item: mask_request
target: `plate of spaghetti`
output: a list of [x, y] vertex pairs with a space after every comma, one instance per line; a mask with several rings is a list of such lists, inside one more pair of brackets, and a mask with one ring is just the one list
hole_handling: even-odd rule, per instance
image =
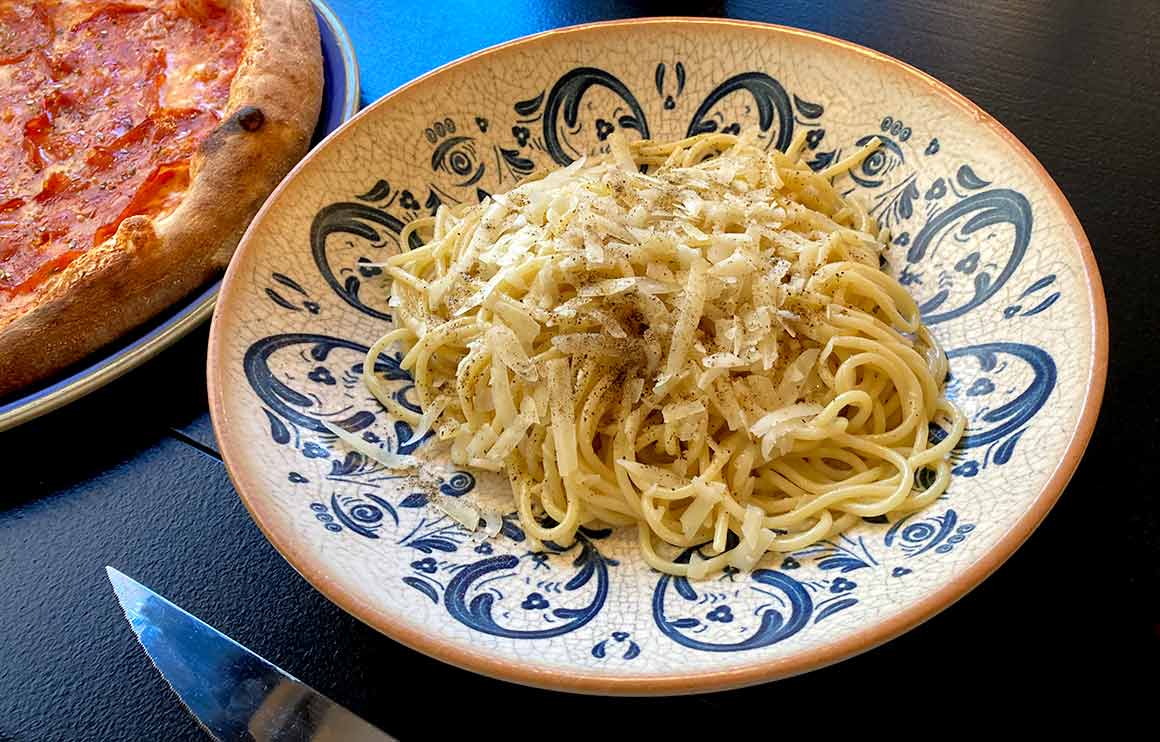
[[1032, 155], [997, 122], [936, 80], [878, 53], [816, 34], [753, 23], [660, 19], [583, 26], [519, 40], [450, 64], [380, 99], [305, 159], [272, 196], [247, 233], [225, 279], [210, 338], [210, 408], [227, 467], [255, 521], [288, 561], [330, 600], [400, 642], [455, 665], [517, 682], [572, 691], [633, 694], [700, 692], [767, 681], [835, 662], [898, 635], [958, 599], [1006, 559], [1044, 517], [1078, 464], [1098, 412], [1107, 362], [1106, 310], [1090, 247], [1068, 203]]

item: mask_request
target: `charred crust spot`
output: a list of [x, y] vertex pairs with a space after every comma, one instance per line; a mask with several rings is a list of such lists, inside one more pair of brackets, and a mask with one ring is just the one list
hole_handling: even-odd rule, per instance
[[252, 106], [245, 106], [226, 119], [203, 140], [199, 147], [200, 152], [207, 157], [226, 144], [232, 136], [236, 136], [238, 132], [255, 132], [261, 129], [265, 123], [265, 115], [259, 108]]
[[239, 127], [248, 132], [253, 132], [258, 130], [264, 125], [265, 119], [263, 112], [259, 108], [252, 106], [247, 106], [242, 108], [236, 113], [234, 117]]

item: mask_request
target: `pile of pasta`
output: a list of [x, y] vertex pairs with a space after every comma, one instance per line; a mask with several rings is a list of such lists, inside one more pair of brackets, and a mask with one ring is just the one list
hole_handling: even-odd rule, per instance
[[416, 229], [424, 244], [384, 262], [396, 326], [371, 348], [366, 367], [391, 347], [403, 348], [402, 366], [413, 374], [421, 415], [399, 404], [383, 381], [367, 372], [365, 383], [390, 412], [414, 425], [416, 439], [434, 430], [456, 465], [507, 473], [520, 523], [530, 537], [567, 547], [583, 526], [634, 526], [647, 564], [665, 573], [700, 578], [727, 566], [750, 570], [769, 552], [791, 552], [829, 538], [871, 516], [915, 511], [941, 496], [950, 481], [949, 453], [963, 434], [965, 419], [942, 395], [948, 363], [904, 288], [879, 266], [890, 239], [863, 207], [835, 191], [832, 180], [870, 154], [877, 142], [817, 173], [803, 161], [804, 131], [785, 152], [763, 150], [757, 141], [714, 132], [673, 142], [609, 140], [610, 154], [533, 176], [508, 192], [475, 205], [442, 206], [433, 217], [410, 223], [401, 243]]

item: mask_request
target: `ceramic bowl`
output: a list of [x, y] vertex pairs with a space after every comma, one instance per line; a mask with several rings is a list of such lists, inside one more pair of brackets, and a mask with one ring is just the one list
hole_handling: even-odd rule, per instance
[[[255, 220], [228, 272], [214, 319], [209, 364], [212, 415], [225, 459], [238, 491], [266, 536], [305, 578], [343, 609], [408, 646], [464, 668], [517, 682], [572, 691], [636, 694], [695, 692], [741, 686], [816, 668], [873, 647], [930, 617], [975, 586], [1011, 554], [1045, 516], [1075, 469], [1093, 428], [1106, 375], [1107, 337], [1105, 302], [1089, 243], [1063, 195], [1034, 157], [996, 121], [945, 85], [898, 61], [852, 44], [802, 31], [752, 23], [661, 19], [582, 26], [518, 40], [450, 64], [384, 97], [338, 131], [295, 168]], [[947, 394], [969, 415], [969, 432], [953, 455], [954, 479], [945, 497], [919, 513], [899, 518], [872, 518], [833, 541], [765, 560], [753, 571], [695, 583], [658, 574], [642, 564], [632, 532], [589, 531], [570, 549], [531, 552], [513, 515], [496, 540], [479, 540], [433, 509], [421, 491], [336, 441], [319, 420], [338, 422], [372, 442], [405, 442], [411, 429], [385, 412], [364, 389], [362, 375], [374, 372], [393, 384], [399, 401], [413, 406], [410, 378], [393, 354], [364, 369], [365, 351], [391, 324], [379, 262], [396, 251], [403, 225], [445, 204], [473, 203], [512, 186], [535, 167], [561, 165], [603, 148], [609, 132], [655, 138], [756, 128], [765, 147], [782, 147], [806, 129], [809, 163], [820, 168], [877, 135], [885, 146], [836, 184], [862, 200], [895, 235], [890, 269], [913, 294], [952, 362]], [[441, 490], [512, 511], [508, 485], [501, 476], [462, 471], [446, 478]], [[423, 442], [401, 450], [425, 455]]]

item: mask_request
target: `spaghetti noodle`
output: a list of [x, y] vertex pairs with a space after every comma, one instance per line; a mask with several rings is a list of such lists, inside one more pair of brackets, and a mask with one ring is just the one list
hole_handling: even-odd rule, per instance
[[903, 286], [879, 267], [889, 236], [857, 202], [840, 196], [830, 181], [871, 154], [877, 142], [817, 173], [802, 161], [803, 131], [783, 154], [726, 134], [706, 134], [670, 143], [610, 139], [610, 155], [536, 176], [478, 205], [447, 207], [406, 227], [425, 238], [422, 247], [400, 253], [385, 263], [397, 326], [371, 347], [365, 368], [396, 342], [405, 348], [402, 366], [413, 374], [422, 415], [404, 408], [372, 373], [364, 376], [371, 391], [391, 412], [415, 425], [415, 438], [435, 430], [456, 465], [507, 472], [521, 525], [535, 539], [568, 545], [582, 525], [636, 526], [644, 559], [659, 571], [697, 578], [729, 566], [749, 570], [768, 552], [792, 552], [848, 529], [863, 518], [920, 509], [944, 493], [951, 477], [947, 456], [964, 432], [965, 418], [942, 395], [948, 364]]

